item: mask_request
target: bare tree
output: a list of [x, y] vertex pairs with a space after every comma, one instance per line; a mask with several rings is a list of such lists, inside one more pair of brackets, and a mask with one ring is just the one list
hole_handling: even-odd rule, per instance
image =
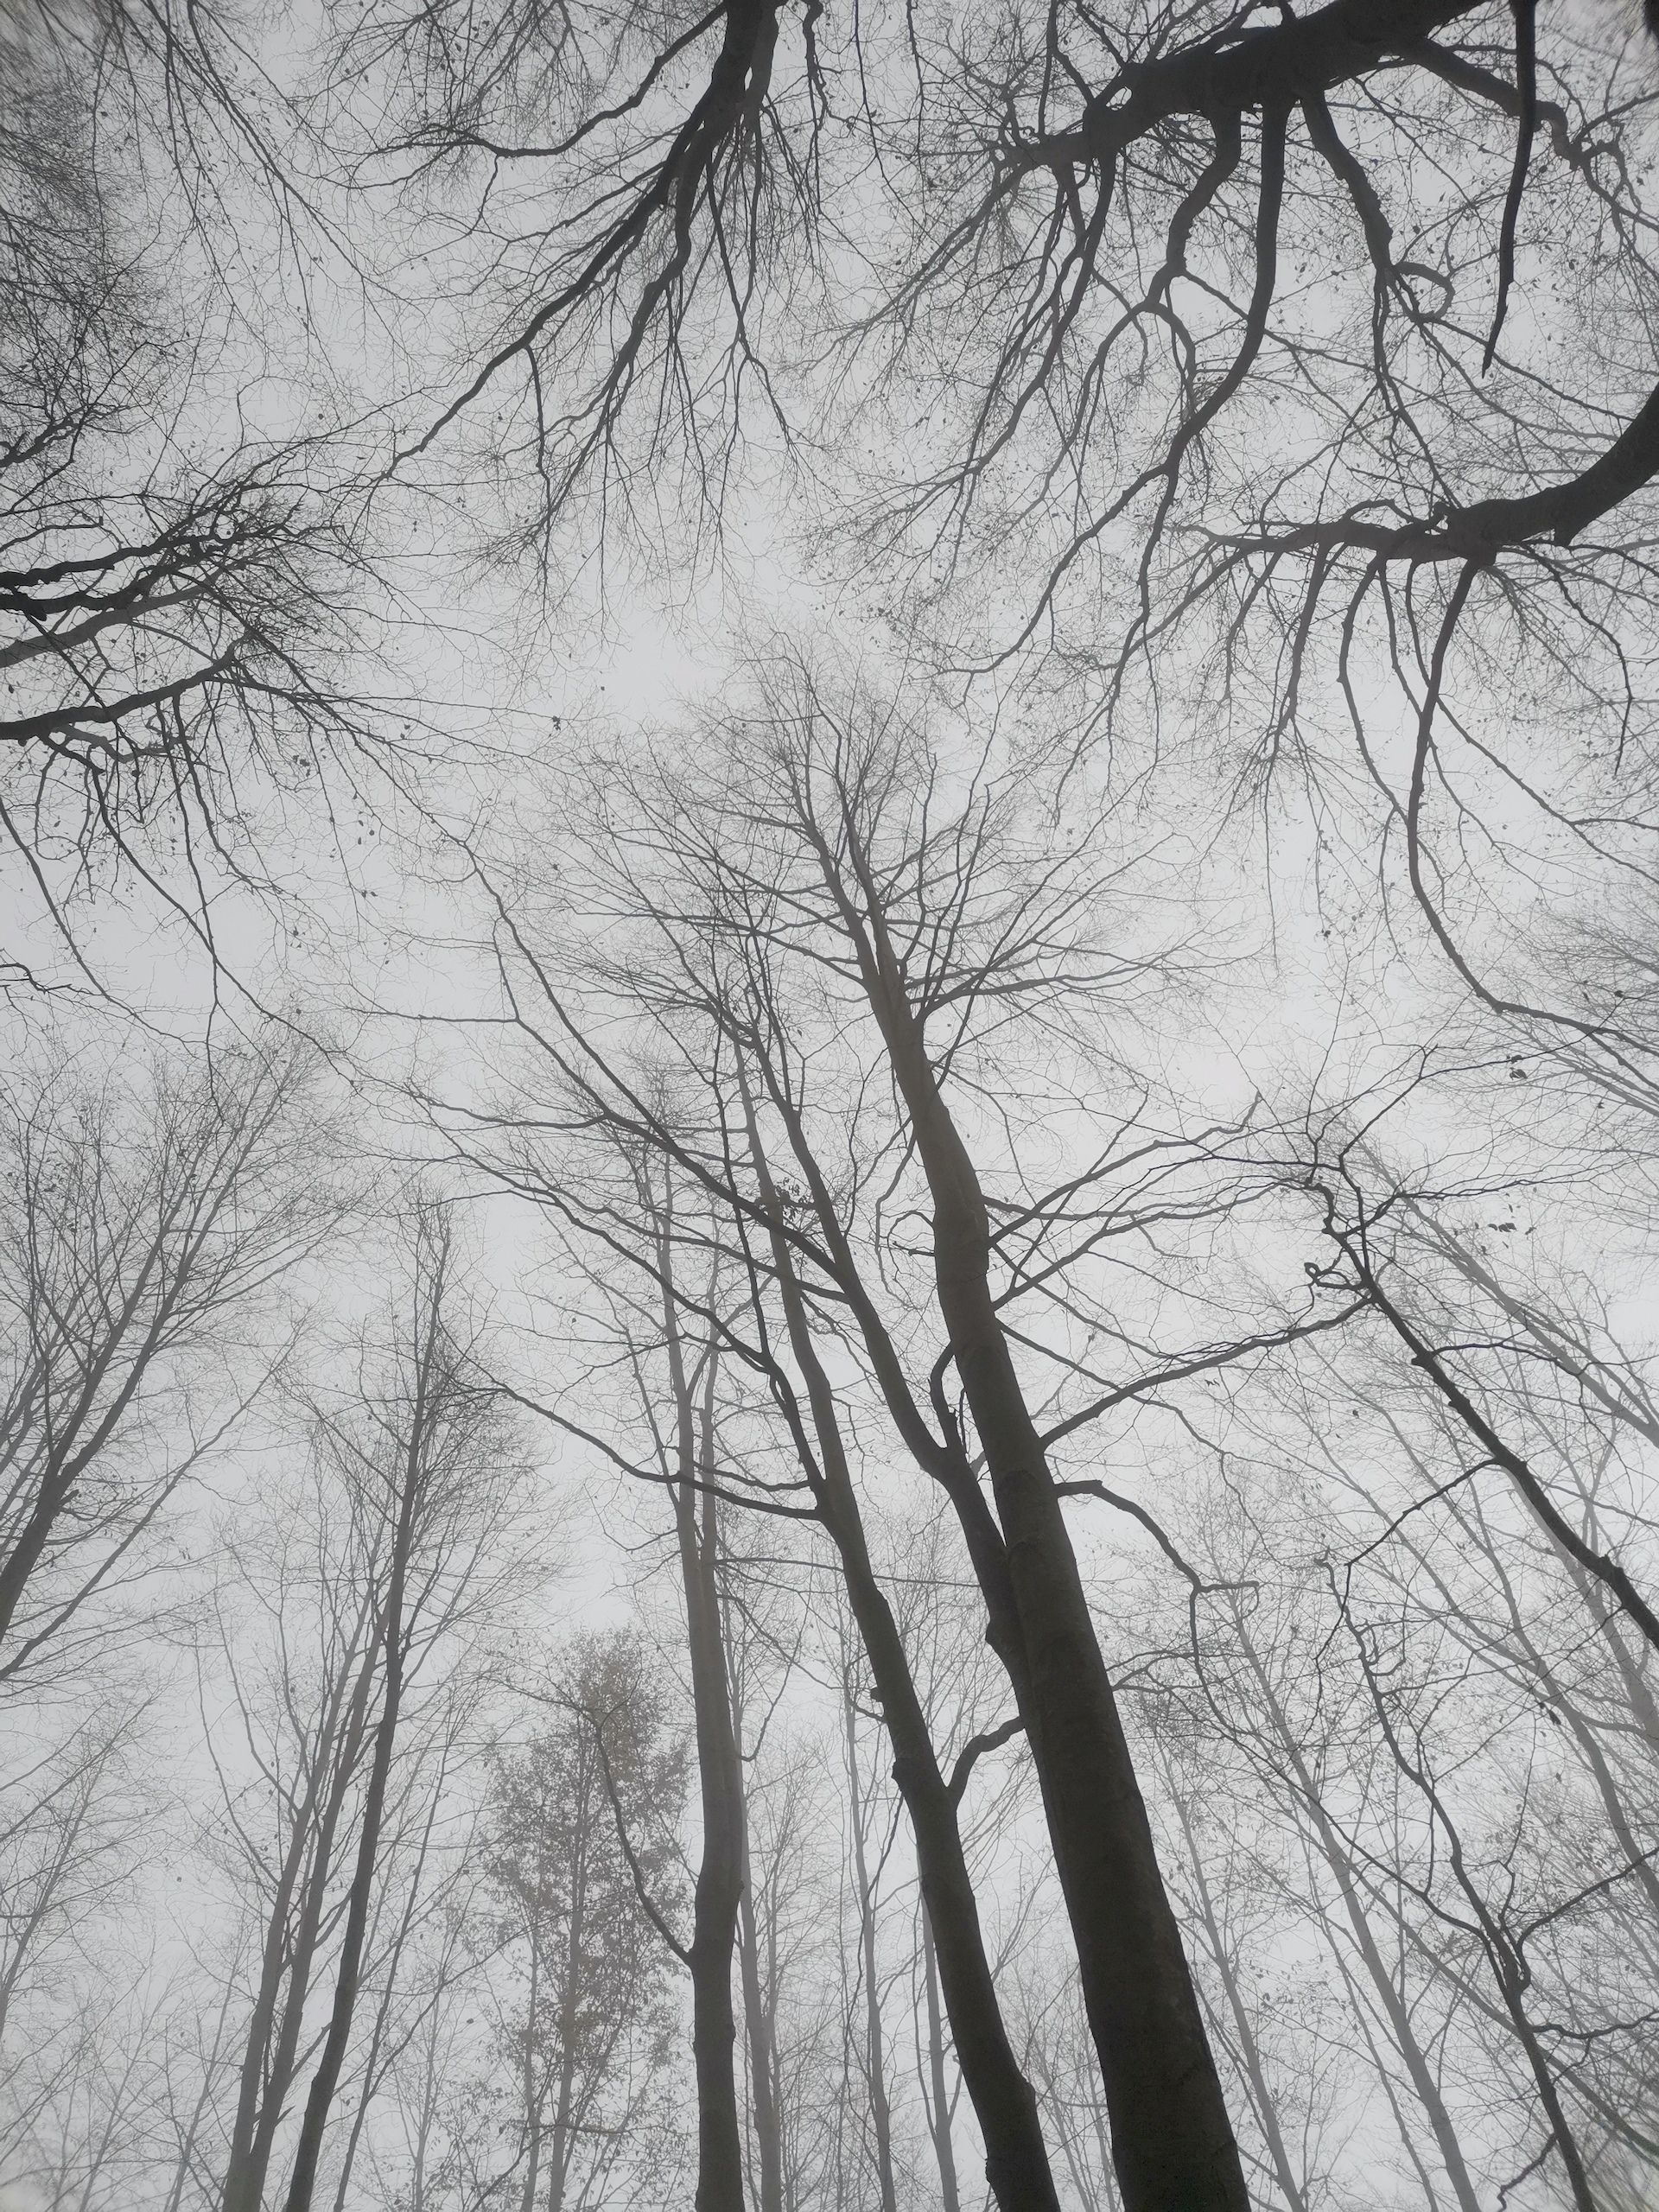
[[878, 1886], [882, 1871], [880, 1860], [887, 1854], [873, 1817], [880, 1803], [869, 1779], [861, 1776], [855, 1671], [852, 1655], [843, 1649], [841, 1655], [842, 1742], [845, 1762], [854, 1910], [857, 1931], [855, 2001], [861, 1994], [863, 2018], [860, 2060], [865, 2084], [870, 2125], [870, 2152], [882, 2212], [897, 2212], [893, 2120], [888, 2079], [889, 2061], [877, 1939]]
[[652, 2094], [669, 2044], [671, 1955], [655, 1921], [674, 1905], [672, 1827], [684, 1789], [685, 1764], [637, 1637], [592, 1635], [556, 1660], [546, 1712], [521, 1750], [505, 1753], [498, 1764], [486, 1825], [486, 1885], [499, 1977], [493, 2007], [496, 2054], [511, 2081], [480, 2109], [508, 2111], [505, 2152], [486, 2142], [480, 2196], [556, 2212], [591, 2201], [607, 2176], [649, 2164], [657, 2152]]
[[1156, 770], [1190, 720], [1224, 807], [1302, 785], [1389, 856], [1405, 910], [1466, 988], [1533, 1035], [1567, 1043], [1651, 1098], [1651, 1045], [1603, 963], [1578, 963], [1572, 992], [1540, 990], [1536, 930], [1512, 926], [1535, 874], [1590, 872], [1605, 889], [1650, 864], [1649, 500], [1659, 439], [1648, 331], [1655, 309], [1654, 48], [1629, 16], [1478, 0], [1333, 0], [1276, 22], [1224, 5], [1148, 4], [1111, 23], [1070, 0], [856, 10], [726, 0], [700, 14], [384, 3], [345, 27], [328, 64], [353, 166], [419, 210], [467, 208], [434, 283], [456, 335], [439, 398], [423, 394], [399, 454], [405, 466], [460, 432], [501, 502], [493, 541], [538, 548], [550, 582], [549, 530], [580, 517], [583, 555], [636, 510], [671, 571], [690, 554], [671, 473], [702, 514], [741, 504], [742, 460], [811, 455], [793, 481], [848, 549], [833, 555], [960, 665], [1047, 658], [1071, 745], [1101, 737]]
[[[225, 1795], [224, 1850], [245, 1872], [262, 1922], [231, 2134], [219, 2184], [226, 2212], [263, 2202], [295, 2091], [315, 2058], [283, 2194], [297, 2205], [312, 2198], [368, 1962], [372, 1918], [395, 1843], [411, 1840], [423, 1860], [429, 1783], [421, 1778], [421, 1738], [445, 1713], [465, 1637], [507, 1603], [515, 1578], [541, 1564], [533, 1547], [513, 1553], [505, 1540], [525, 1474], [523, 1452], [480, 1366], [444, 1211], [435, 1204], [416, 1212], [410, 1226], [406, 1307], [392, 1309], [384, 1341], [369, 1331], [359, 1345], [352, 1393], [314, 1400], [310, 1514], [280, 1515], [269, 1564], [238, 1543], [238, 1578], [220, 1605], [231, 1686], [251, 1771], [245, 1778], [226, 1740], [218, 1757]], [[257, 1597], [275, 1647], [251, 1662], [227, 1604], [233, 1596], [238, 1611]], [[315, 2028], [315, 2002], [332, 1968], [323, 2027]], [[447, 1759], [448, 1726], [438, 1729], [436, 1766]]]
[[[1101, 942], [1088, 872], [1103, 861], [1026, 858], [1008, 814], [1014, 800], [988, 779], [953, 805], [925, 749], [868, 701], [839, 709], [787, 656], [760, 673], [753, 720], [730, 726], [716, 778], [629, 785], [625, 813], [604, 803], [593, 901], [640, 932], [638, 953], [613, 955], [610, 973], [650, 1009], [706, 1021], [709, 1055], [753, 1064], [753, 1096], [739, 1100], [779, 1291], [794, 1302], [790, 1348], [812, 1392], [817, 1451], [825, 1447], [803, 1300], [834, 1298], [846, 1313], [898, 1440], [951, 1499], [1035, 1759], [1114, 2107], [1135, 2140], [1121, 2146], [1125, 2188], [1243, 2190], [1225, 2111], [1045, 1448], [1166, 1374], [1211, 1370], [1344, 1314], [1286, 1318], [1175, 1362], [1149, 1356], [1146, 1377], [1099, 1389], [1041, 1433], [1014, 1364], [1007, 1306], [1016, 1296], [1046, 1302], [1062, 1268], [1078, 1269], [1114, 1232], [1111, 1153], [1042, 1195], [1028, 1186], [999, 1204], [995, 1225], [944, 1087], [1002, 1078], [1015, 1023], [1051, 1036], [1116, 987], [1127, 995], [1155, 963]], [[867, 1098], [875, 1071], [896, 1091], [902, 1119], [882, 1128], [862, 1173], [872, 1189], [913, 1151], [931, 1207], [934, 1309], [948, 1338], [921, 1399], [849, 1238], [846, 1207], [808, 1126], [821, 1111], [792, 1039], [809, 1006], [826, 1039], [857, 1039], [849, 1056]], [[586, 1104], [638, 1131], [653, 1126], [649, 1103], [585, 1038], [510, 909], [502, 912], [503, 959], [524, 963], [508, 982], [537, 995], [552, 1027], [531, 1032]], [[1168, 1185], [1219, 1143], [1201, 1148], [1176, 1135], [1125, 1150], [1159, 1192], [1151, 1208], [1236, 1216], [1238, 1189], [1175, 1198]], [[730, 1187], [726, 1130], [714, 1116], [708, 1136], [659, 1139], [706, 1187]], [[709, 949], [682, 988], [676, 973], [694, 949], [680, 939], [660, 969], [647, 950], [683, 902], [696, 908]], [[955, 1367], [992, 1478], [995, 1515], [945, 1386]], [[764, 1112], [801, 1191], [792, 1218], [758, 1129]], [[1062, 1385], [1093, 1372], [1059, 1356]], [[737, 1211], [753, 1220], [757, 1199], [739, 1187]], [[992, 1288], [992, 1265], [1009, 1268], [1007, 1291]]]
[[330, 1421], [326, 1436], [354, 1494], [364, 1497], [378, 1573], [374, 1625], [379, 1673], [378, 1699], [326, 2034], [307, 2097], [285, 2199], [287, 2212], [309, 2212], [325, 2133], [343, 2066], [358, 1997], [378, 1862], [384, 1847], [389, 1785], [411, 1660], [435, 1632], [434, 1613], [446, 1628], [468, 1603], [483, 1542], [496, 1533], [517, 1452], [497, 1394], [485, 1378], [460, 1313], [448, 1213], [431, 1205], [414, 1217], [409, 1313], [391, 1351], [391, 1370], [366, 1397], [365, 1421]]
[[302, 1053], [271, 1041], [226, 1054], [199, 1072], [157, 1063], [145, 1079], [83, 1082], [72, 1065], [12, 1080], [2, 1105], [7, 1186], [0, 1268], [5, 1325], [5, 1396], [0, 1427], [0, 1678], [21, 1684], [56, 1654], [84, 1656], [120, 1591], [145, 1564], [145, 1545], [168, 1502], [233, 1427], [270, 1374], [270, 1359], [247, 1375], [228, 1357], [234, 1323], [249, 1321], [270, 1288], [315, 1245], [338, 1212], [322, 1150], [308, 1189], [291, 1177], [289, 1153], [296, 1117], [319, 1103]]
[[[986, 2139], [988, 2177], [1008, 2203], [1048, 2202], [1053, 2192], [1033, 2096], [1015, 2063], [1001, 2018], [958, 1824], [959, 1801], [986, 1738], [965, 1745], [948, 1778], [941, 1766], [893, 1608], [870, 1558], [843, 1421], [809, 1312], [744, 1071], [734, 1077], [738, 1096], [720, 1103], [741, 1122], [760, 1200], [728, 1180], [721, 1187], [732, 1214], [731, 1267], [752, 1286], [749, 1309], [737, 1317], [695, 1298], [676, 1277], [664, 1230], [672, 1217], [654, 1197], [642, 1205], [637, 1167], [630, 1160], [619, 1184], [570, 1179], [570, 1170], [519, 1144], [511, 1117], [505, 1117], [511, 1148], [493, 1170], [564, 1219], [586, 1229], [608, 1255], [629, 1255], [666, 1304], [684, 1300], [715, 1344], [763, 1378], [772, 1414], [781, 1418], [786, 1473], [768, 1472], [768, 1453], [756, 1450], [746, 1469], [722, 1459], [696, 1478], [706, 1496], [785, 1518], [820, 1518], [831, 1539], [895, 1755], [895, 1775], [910, 1813], [938, 1946], [942, 1981], [967, 2085]], [[583, 1113], [605, 1131], [613, 1166], [619, 1135], [634, 1144], [643, 1134], [676, 1175], [684, 1175], [685, 1159], [673, 1127], [656, 1119], [645, 1129], [607, 1101], [602, 1116]], [[678, 1479], [664, 1451], [655, 1466], [640, 1467], [626, 1452], [556, 1408], [553, 1416], [629, 1473], [658, 1482]], [[775, 1352], [761, 1268], [767, 1263], [779, 1303], [788, 1364]], [[686, 1212], [678, 1233], [699, 1254], [711, 1233], [701, 1211]], [[605, 1173], [591, 1154], [579, 1173]], [[811, 1501], [805, 1508], [788, 1502], [801, 1489]], [[582, 1094], [588, 1107], [601, 1103], [590, 1087]]]
[[[251, 29], [218, 9], [30, 0], [8, 15], [0, 122], [0, 243], [8, 287], [0, 335], [0, 833], [75, 979], [107, 988], [94, 942], [100, 901], [137, 893], [143, 911], [176, 918], [217, 957], [216, 905], [227, 885], [291, 907], [289, 822], [354, 859], [346, 828], [386, 805], [412, 753], [413, 710], [394, 716], [382, 643], [397, 613], [340, 414], [320, 385], [303, 429], [257, 397], [260, 350], [294, 338], [276, 329], [281, 290], [263, 282], [259, 245], [302, 266], [337, 260], [338, 235], [315, 188], [298, 181], [297, 118]], [[7, 981], [41, 981], [19, 949], [4, 964]]]

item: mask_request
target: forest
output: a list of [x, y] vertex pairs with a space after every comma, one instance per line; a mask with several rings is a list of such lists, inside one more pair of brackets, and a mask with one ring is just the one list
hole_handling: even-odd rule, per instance
[[1659, 2212], [1659, 6], [1652, 0], [125, 0], [0, 2], [0, 2212]]

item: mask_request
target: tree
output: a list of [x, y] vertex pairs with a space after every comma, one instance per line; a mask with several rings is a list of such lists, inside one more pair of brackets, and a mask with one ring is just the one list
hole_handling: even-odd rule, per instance
[[486, 1821], [485, 1882], [489, 1910], [495, 2053], [510, 2080], [484, 2107], [509, 2113], [506, 2164], [492, 2159], [485, 2195], [507, 2190], [524, 2212], [556, 2212], [590, 2200], [602, 2176], [652, 2158], [650, 2099], [670, 2041], [668, 1980], [672, 1963], [653, 1918], [671, 1901], [664, 1886], [674, 1870], [671, 1837], [684, 1788], [685, 1766], [639, 1640], [619, 1633], [579, 1640], [562, 1656], [541, 1699], [544, 1713], [522, 1749], [504, 1752], [495, 1768]]
[[[496, 891], [508, 1023], [568, 1088], [568, 1116], [651, 1141], [730, 1211], [783, 1301], [791, 1357], [806, 1384], [813, 1428], [799, 1454], [814, 1496], [828, 1496], [838, 1423], [809, 1313], [839, 1313], [899, 1443], [951, 1501], [1033, 1751], [1122, 2145], [1126, 2191], [1243, 2187], [1204, 2031], [1036, 1418], [1014, 1363], [1006, 1306], [1020, 1297], [1065, 1314], [1103, 1294], [1085, 1275], [1138, 1204], [1106, 1196], [1119, 1173], [1151, 1220], [1240, 1223], [1243, 1185], [1225, 1171], [1226, 1132], [1147, 1134], [1085, 1164], [1056, 1165], [1051, 1190], [1014, 1154], [994, 1236], [978, 1173], [945, 1099], [946, 1084], [1007, 1086], [1015, 1034], [1062, 1050], [1115, 990], [1127, 1001], [1157, 959], [1096, 935], [1118, 880], [1098, 842], [1054, 857], [1021, 842], [1040, 817], [988, 771], [956, 802], [944, 766], [888, 708], [856, 696], [840, 705], [786, 654], [757, 670], [753, 714], [725, 723], [709, 776], [626, 777], [596, 796], [582, 900], [605, 920], [588, 1003], [625, 1007], [679, 1071], [692, 1033], [717, 1086], [690, 1124], [670, 1124], [640, 1065], [608, 1058], [538, 951], [525, 918]], [[1315, 1316], [1303, 1307], [1177, 1358], [1148, 1354], [1145, 1376], [1083, 1395], [1093, 1369], [1020, 1332], [1021, 1351], [1054, 1358], [1067, 1410], [1043, 1433], [1052, 1445], [1164, 1377], [1211, 1371], [1345, 1318], [1351, 1306]], [[932, 1218], [931, 1281], [925, 1293], [907, 1253], [858, 1258], [849, 1211], [913, 1156]], [[899, 1267], [945, 1333], [923, 1395], [877, 1298], [882, 1266]], [[817, 1147], [822, 1117], [855, 1111], [861, 1157], [850, 1186]], [[954, 1367], [990, 1471], [994, 1511], [945, 1383]], [[600, 1235], [616, 1239], [610, 1198], [575, 1199], [561, 1186], [557, 1208], [593, 1212]], [[877, 1081], [892, 1085], [899, 1111], [887, 1122], [871, 1110]], [[946, 1996], [966, 2070], [967, 2035], [945, 1972]], [[799, 1183], [785, 1196], [772, 1147]], [[691, 941], [677, 926], [686, 911], [700, 918]]]
[[[522, 1139], [510, 1113], [490, 1117], [505, 1133], [506, 1157], [488, 1157], [493, 1172], [593, 1237], [607, 1257], [630, 1254], [667, 1308], [680, 1299], [715, 1342], [762, 1376], [798, 1478], [766, 1477], [761, 1453], [743, 1474], [721, 1467], [700, 1481], [707, 1495], [785, 1517], [819, 1517], [833, 1543], [896, 1757], [895, 1773], [910, 1812], [939, 1953], [942, 1984], [967, 2084], [987, 2142], [987, 2174], [1001, 2200], [1011, 2204], [1049, 2202], [1054, 2194], [1033, 2095], [1016, 2063], [1001, 2017], [957, 1821], [959, 1800], [986, 1738], [965, 1745], [949, 1777], [943, 1772], [893, 1609], [870, 1559], [842, 1418], [796, 1271], [778, 1192], [740, 1065], [734, 1097], [721, 1096], [715, 1113], [741, 1119], [760, 1201], [729, 1181], [722, 1188], [732, 1214], [730, 1263], [752, 1286], [749, 1312], [731, 1319], [677, 1283], [666, 1228], [679, 1217], [649, 1194], [642, 1204], [639, 1171], [630, 1155], [618, 1183], [606, 1171], [643, 1135], [675, 1175], [683, 1176], [688, 1160], [673, 1125], [654, 1117], [644, 1126], [589, 1084], [581, 1091], [582, 1122], [604, 1131], [604, 1166], [588, 1153], [577, 1174]], [[643, 1470], [622, 1450], [555, 1409], [553, 1416], [631, 1474], [671, 1481], [664, 1465]], [[791, 1364], [773, 1351], [756, 1234], [764, 1235]], [[699, 1255], [709, 1233], [700, 1208], [688, 1216], [678, 1232]], [[778, 1501], [803, 1488], [812, 1499], [809, 1509]]]
[[419, 1649], [473, 1604], [480, 1554], [499, 1532], [514, 1471], [515, 1441], [458, 1316], [451, 1223], [440, 1206], [428, 1206], [412, 1221], [410, 1312], [394, 1342], [390, 1373], [367, 1401], [363, 1421], [330, 1421], [326, 1441], [339, 1454], [348, 1486], [363, 1499], [377, 1570], [374, 1634], [380, 1673], [378, 1699], [327, 2031], [308, 2091], [285, 2200], [286, 2212], [310, 2212], [326, 2128], [343, 2067], [363, 1972], [365, 1945], [386, 1823], [388, 1793], [409, 1672]]
[[338, 1213], [321, 1147], [309, 1189], [294, 1183], [288, 1158], [297, 1117], [319, 1103], [305, 1053], [274, 1039], [227, 1054], [200, 1071], [161, 1061], [136, 1083], [113, 1071], [87, 1084], [71, 1064], [14, 1077], [0, 1099], [6, 1211], [0, 1236], [0, 1301], [4, 1318], [5, 1395], [0, 1421], [0, 1679], [18, 1687], [67, 1644], [86, 1653], [124, 1580], [130, 1583], [144, 1563], [144, 1547], [168, 1503], [227, 1435], [269, 1378], [270, 1363], [248, 1377], [227, 1356], [233, 1329], [317, 1243]]

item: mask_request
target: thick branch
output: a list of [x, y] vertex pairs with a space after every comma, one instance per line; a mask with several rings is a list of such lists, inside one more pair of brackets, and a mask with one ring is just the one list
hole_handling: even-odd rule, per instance
[[954, 1763], [948, 1785], [948, 1796], [952, 1806], [960, 1804], [973, 1769], [982, 1757], [1024, 1732], [1026, 1725], [1022, 1717], [1016, 1715], [993, 1730], [975, 1735], [963, 1747]]
[[1409, 56], [1430, 35], [1472, 11], [1466, 0], [1336, 0], [1310, 15], [1233, 36], [1222, 36], [1128, 67], [1090, 103], [1077, 130], [1035, 141], [1023, 167], [1087, 166], [1111, 162], [1134, 142], [1178, 117], [1213, 118], [1274, 106], [1281, 108], [1316, 98], [1395, 59]]

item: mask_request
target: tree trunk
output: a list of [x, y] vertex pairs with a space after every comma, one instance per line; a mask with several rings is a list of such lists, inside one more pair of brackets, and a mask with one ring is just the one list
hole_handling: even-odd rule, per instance
[[1001, 2016], [960, 1834], [956, 1802], [941, 1771], [899, 1628], [871, 1563], [830, 1381], [817, 1352], [791, 1254], [779, 1229], [780, 1208], [751, 1108], [747, 1132], [771, 1226], [771, 1246], [791, 1351], [807, 1390], [817, 1451], [804, 1432], [795, 1439], [822, 1517], [841, 1560], [843, 1580], [894, 1754], [893, 1774], [911, 1819], [922, 1897], [931, 1916], [945, 2005], [963, 2076], [985, 2144], [987, 2179], [1002, 2212], [1057, 2212], [1058, 2203], [1033, 2090], [1016, 2062]]
[[1156, 1858], [1149, 1822], [1061, 1508], [989, 1285], [989, 1219], [976, 1170], [942, 1097], [880, 915], [876, 887], [866, 881], [871, 925], [851, 916], [866, 988], [883, 1035], [932, 1199], [937, 1294], [955, 1363], [990, 1474], [1022, 1650], [1014, 1681], [1039, 1783], [1110, 2114], [1114, 2161], [1127, 2212], [1249, 2212], [1248, 2191], [1196, 1991]]
[[[772, 2007], [762, 1982], [747, 1836], [747, 1800], [739, 1807], [742, 1815], [742, 1882], [740, 1895], [739, 1950], [750, 2068], [750, 2101], [759, 2171], [759, 2212], [785, 2212], [782, 2137], [779, 2107], [775, 2031]], [[734, 1697], [734, 1722], [740, 1717]]]
[[[346, 1678], [340, 1677], [330, 1713], [319, 1733], [312, 1769], [267, 1923], [260, 1980], [240, 2069], [238, 2107], [223, 2183], [222, 2212], [260, 2212], [272, 2145], [292, 2078], [337, 1828], [360, 1751], [374, 1671], [372, 1637], [356, 1676], [343, 1720], [339, 1708]], [[303, 1872], [300, 1923], [291, 1955], [284, 1956], [288, 1915]], [[315, 1796], [333, 1760], [328, 1794], [319, 1813]], [[305, 1869], [307, 1841], [310, 1843], [310, 1866]]]
[[575, 2033], [582, 1973], [582, 1950], [586, 1905], [588, 1858], [586, 1837], [591, 1834], [587, 1817], [594, 1790], [599, 1786], [599, 1762], [591, 1749], [587, 1749], [581, 1764], [582, 1818], [577, 1858], [572, 1874], [570, 1911], [565, 1947], [564, 1974], [560, 1993], [560, 2063], [557, 2090], [551, 2125], [552, 2161], [546, 2212], [562, 2212], [573, 2152], [571, 2119], [575, 2092]]
[[702, 1413], [702, 1454], [697, 1451], [696, 1416], [671, 1291], [664, 1299], [665, 1331], [677, 1426], [678, 1475], [673, 1495], [686, 1613], [702, 1810], [702, 1852], [695, 1890], [692, 1935], [687, 1955], [692, 1986], [692, 2045], [698, 2117], [697, 2212], [744, 2212], [742, 2144], [734, 2074], [735, 2022], [731, 1980], [742, 1882], [741, 1786], [715, 1575], [715, 1502], [708, 1494], [699, 1532], [695, 1482], [699, 1461], [709, 1462], [715, 1360], [709, 1356]]
[[1290, 2212], [1307, 2212], [1306, 2195], [1294, 2173], [1259, 2048], [1205, 1872], [1188, 1804], [1177, 1790], [1172, 1793], [1175, 1811], [1188, 1849], [1201, 1917], [1233, 2024], [1238, 2053], [1279, 2187]]
[[883, 2024], [880, 1999], [874, 1896], [868, 1866], [865, 1807], [857, 1758], [855, 1712], [851, 1679], [844, 1658], [842, 1688], [844, 1742], [853, 1843], [854, 1873], [859, 1910], [861, 1969], [865, 1989], [866, 2069], [874, 2141], [875, 2164], [882, 2212], [898, 2212], [893, 2168], [890, 2105], [886, 2080]]
[[[423, 1469], [428, 1371], [423, 1359], [411, 1421], [393, 1541], [386, 1606], [383, 1620], [384, 1689], [361, 1822], [329, 2024], [304, 2111], [284, 2212], [309, 2212], [327, 2120], [343, 2066], [358, 1992], [396, 1733], [400, 1719], [404, 1663], [404, 1599]], [[436, 1289], [430, 1327], [436, 1327]]]

